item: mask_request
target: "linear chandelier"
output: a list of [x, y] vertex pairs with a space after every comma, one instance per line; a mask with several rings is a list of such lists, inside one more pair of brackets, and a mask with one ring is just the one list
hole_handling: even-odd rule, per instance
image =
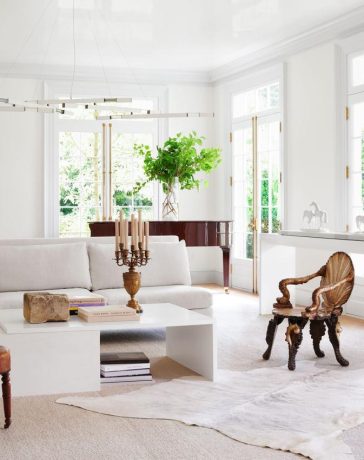
[[0, 111], [3, 112], [23, 112], [30, 111], [42, 113], [58, 113], [63, 114], [71, 112], [66, 110], [55, 107], [45, 106], [35, 104], [35, 105], [10, 104], [9, 104], [6, 104], [8, 105], [0, 106]]
[[175, 113], [158, 113], [147, 111], [150, 113], [142, 113], [138, 114], [138, 113], [123, 114], [107, 115], [97, 116], [97, 120], [102, 120], [125, 119], [140, 119], [153, 118], [157, 119], [166, 118], [172, 118], [207, 117], [214, 117], [214, 113], [187, 112]]
[[[71, 109], [82, 108], [85, 110], [96, 110], [96, 120], [112, 120], [117, 119], [121, 120], [132, 119], [154, 119], [177, 118], [202, 117], [213, 117], [215, 113], [185, 112], [158, 112], [140, 108], [121, 106], [117, 104], [130, 104], [134, 100], [130, 97], [94, 97], [89, 98], [85, 97], [81, 98], [73, 97], [73, 88], [75, 79], [76, 61], [75, 6], [75, 0], [73, 0], [72, 9], [73, 66], [73, 71], [69, 98], [49, 99], [28, 99], [20, 103], [15, 103], [6, 97], [0, 97], [0, 112], [25, 112], [30, 111], [42, 113], [49, 113], [58, 114], [72, 113]], [[39, 22], [52, 0], [50, 0], [42, 12], [36, 24]], [[108, 83], [105, 70], [100, 56], [105, 83]], [[34, 27], [27, 39], [28, 41], [35, 29]], [[100, 115], [100, 111], [109, 113]], [[121, 52], [120, 46], [113, 37]], [[95, 40], [97, 44], [96, 35]]]
[[52, 104], [61, 105], [92, 105], [96, 106], [97, 104], [104, 103], [131, 103], [133, 98], [127, 97], [106, 97], [104, 98], [75, 98], [55, 99], [29, 100], [24, 102], [33, 102], [37, 104], [54, 105]]

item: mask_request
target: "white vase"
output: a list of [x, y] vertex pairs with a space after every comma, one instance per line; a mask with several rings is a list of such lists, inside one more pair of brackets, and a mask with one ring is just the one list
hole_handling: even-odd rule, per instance
[[165, 195], [162, 207], [162, 220], [167, 221], [178, 221], [179, 207], [179, 202], [178, 204], [179, 196], [179, 181], [177, 177], [176, 177], [171, 185], [169, 191]]

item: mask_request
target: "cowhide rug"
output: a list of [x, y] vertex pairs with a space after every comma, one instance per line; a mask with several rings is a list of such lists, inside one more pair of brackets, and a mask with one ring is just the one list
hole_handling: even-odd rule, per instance
[[244, 372], [238, 371], [219, 370], [216, 382], [205, 381], [200, 377], [187, 377], [147, 386], [124, 394], [102, 397], [92, 397], [78, 396], [59, 398], [57, 403], [75, 406], [91, 411], [121, 417], [176, 420], [187, 424], [210, 428], [243, 443], [294, 452], [318, 460], [341, 460], [353, 458], [350, 449], [341, 439], [341, 432], [364, 422], [364, 369], [354, 370], [337, 367], [324, 368], [315, 365], [315, 361], [300, 361], [295, 372], [288, 371], [286, 367], [272, 368], [262, 368]]

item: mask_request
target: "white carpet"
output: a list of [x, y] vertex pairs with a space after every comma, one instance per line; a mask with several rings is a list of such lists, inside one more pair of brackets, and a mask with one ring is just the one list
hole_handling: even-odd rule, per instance
[[295, 372], [289, 372], [286, 366], [276, 368], [262, 368], [244, 372], [220, 370], [216, 382], [209, 382], [197, 377], [186, 377], [152, 385], [125, 394], [102, 397], [65, 397], [57, 400], [58, 403], [75, 406], [99, 413], [122, 417], [177, 420], [189, 425], [196, 425], [213, 429], [243, 443], [298, 453], [316, 460], [337, 460], [352, 459], [351, 450], [341, 439], [341, 432], [364, 422], [364, 369], [351, 370], [338, 367], [327, 369], [315, 366], [315, 361], [300, 361]]

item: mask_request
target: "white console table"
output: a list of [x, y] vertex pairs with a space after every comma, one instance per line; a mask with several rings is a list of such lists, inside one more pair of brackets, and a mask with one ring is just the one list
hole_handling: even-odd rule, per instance
[[[296, 252], [306, 250], [310, 252], [310, 261], [317, 270], [327, 260], [327, 254], [338, 251], [342, 251], [352, 254], [364, 254], [364, 235], [358, 234], [336, 233], [319, 233], [295, 231], [285, 231], [280, 234], [261, 234], [260, 243], [260, 314], [270, 314], [276, 297], [281, 295], [278, 286], [280, 280], [285, 278], [309, 274], [304, 272], [297, 262]], [[353, 305], [353, 311], [347, 312], [364, 317], [364, 302], [361, 313], [361, 302], [355, 300], [353, 295], [349, 303]], [[295, 300], [295, 288], [292, 286], [290, 290], [292, 294], [292, 299]], [[315, 250], [317, 251], [317, 257], [311, 257]]]

